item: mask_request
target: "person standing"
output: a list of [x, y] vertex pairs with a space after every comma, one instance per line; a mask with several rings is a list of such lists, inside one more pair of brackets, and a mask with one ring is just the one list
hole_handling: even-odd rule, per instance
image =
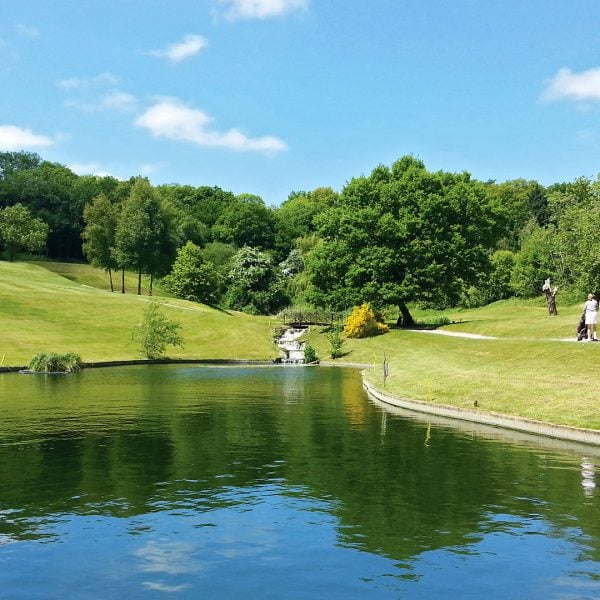
[[597, 334], [598, 308], [598, 301], [594, 293], [590, 293], [587, 300], [584, 305], [585, 317], [585, 322], [588, 334], [588, 341], [598, 341]]

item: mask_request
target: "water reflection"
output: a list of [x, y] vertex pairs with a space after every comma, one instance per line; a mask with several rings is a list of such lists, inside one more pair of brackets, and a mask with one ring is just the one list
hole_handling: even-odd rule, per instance
[[[600, 597], [600, 506], [595, 488], [598, 453], [592, 449], [443, 420], [427, 419], [376, 404], [365, 398], [358, 373], [337, 369], [233, 369], [177, 367], [144, 367], [91, 371], [54, 381], [13, 375], [3, 380], [0, 412], [0, 531], [0, 589], [16, 589], [14, 597], [33, 598], [37, 589], [13, 587], [35, 565], [33, 583], [55, 596], [61, 589], [104, 598], [160, 593], [181, 597], [254, 595], [262, 597], [397, 597], [408, 592], [421, 598], [464, 597], [465, 585], [472, 597], [511, 598]], [[65, 565], [74, 560], [93, 576], [70, 581]]]

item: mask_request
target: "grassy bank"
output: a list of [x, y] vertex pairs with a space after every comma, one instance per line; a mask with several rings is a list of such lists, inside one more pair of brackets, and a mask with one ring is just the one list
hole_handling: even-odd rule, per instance
[[[48, 351], [61, 353], [76, 352], [87, 362], [107, 360], [124, 360], [142, 358], [132, 336], [136, 324], [140, 322], [149, 297], [135, 295], [133, 287], [129, 287], [130, 293], [115, 293], [78, 283], [87, 276], [90, 283], [97, 274], [90, 267], [76, 266], [78, 275], [68, 279], [37, 264], [0, 262], [0, 363], [4, 366], [25, 366], [35, 353]], [[277, 323], [272, 319], [222, 311], [186, 301], [154, 296], [165, 302], [164, 309], [169, 318], [181, 323], [185, 347], [169, 349], [167, 354], [173, 358], [195, 358], [266, 359], [278, 356], [270, 333]]]
[[[383, 390], [383, 362], [384, 354], [389, 364], [385, 390], [401, 397], [466, 408], [477, 407], [482, 410], [507, 414], [559, 424], [600, 429], [600, 343], [574, 342], [575, 326], [582, 309], [579, 305], [562, 308], [558, 317], [548, 317], [545, 305], [540, 301], [525, 302], [509, 301], [470, 311], [458, 311], [445, 313], [454, 323], [443, 328], [447, 333], [488, 335], [497, 339], [478, 339], [444, 335], [429, 332], [393, 330], [385, 335], [365, 340], [347, 340], [345, 348], [346, 354], [340, 362], [370, 363], [374, 365], [367, 373], [368, 380]], [[313, 331], [311, 341], [323, 358], [327, 356], [328, 344], [324, 334]], [[435, 318], [441, 315], [421, 314], [419, 318]]]

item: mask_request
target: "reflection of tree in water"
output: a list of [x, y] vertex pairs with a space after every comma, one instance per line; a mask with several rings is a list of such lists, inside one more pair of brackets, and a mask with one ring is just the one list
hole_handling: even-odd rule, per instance
[[228, 490], [254, 488], [275, 481], [283, 493], [297, 494], [299, 489], [325, 501], [339, 522], [338, 536], [342, 543], [402, 561], [435, 548], [466, 547], [498, 526], [498, 514], [541, 520], [557, 534], [578, 527], [588, 537], [596, 560], [600, 555], [600, 511], [597, 494], [582, 495], [583, 469], [571, 457], [413, 422], [388, 415], [382, 428], [382, 413], [365, 399], [358, 374], [340, 369], [255, 370], [240, 373], [209, 370], [194, 378], [178, 377], [176, 369], [160, 371], [142, 391], [136, 381], [135, 401], [111, 423], [92, 424], [82, 416], [79, 426], [66, 420], [26, 444], [0, 446], [0, 475], [5, 485], [0, 498], [0, 511], [19, 511], [0, 523], [0, 536], [22, 539], [40, 536], [39, 517], [58, 513], [99, 514], [123, 517], [182, 507], [205, 511], [229, 506], [238, 501]]

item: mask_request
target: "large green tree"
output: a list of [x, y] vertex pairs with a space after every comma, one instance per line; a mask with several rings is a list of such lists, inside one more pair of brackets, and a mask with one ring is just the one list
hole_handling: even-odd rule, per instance
[[464, 286], [479, 279], [482, 272], [489, 268], [489, 251], [497, 236], [497, 225], [484, 185], [474, 180], [466, 173], [428, 172], [420, 160], [407, 156], [394, 163], [391, 168], [379, 165], [370, 175], [352, 179], [343, 190], [338, 204], [318, 216], [319, 233], [323, 240], [308, 257], [308, 266], [313, 286], [312, 297], [315, 303], [341, 310], [368, 300], [377, 306], [396, 305], [400, 311], [398, 325], [410, 327], [414, 322], [406, 303], [423, 302], [440, 305], [456, 302]]
[[48, 225], [40, 219], [34, 218], [26, 207], [20, 204], [11, 206], [0, 209], [0, 245], [4, 247], [6, 255], [9, 260], [13, 260], [16, 255], [19, 251], [40, 252], [45, 248], [46, 242], [48, 235]]
[[248, 194], [243, 194], [236, 197], [225, 209], [213, 227], [213, 234], [217, 241], [233, 244], [239, 248], [246, 246], [256, 247], [265, 250], [274, 248], [275, 238], [275, 223], [273, 213], [259, 196]]
[[163, 280], [164, 286], [177, 297], [207, 304], [216, 304], [221, 293], [222, 283], [218, 271], [203, 258], [202, 249], [189, 240], [185, 246], [178, 249], [177, 256], [170, 273]]
[[40, 165], [31, 168], [14, 170], [0, 182], [0, 203], [6, 206], [19, 203], [27, 207], [35, 217], [43, 219], [50, 227], [48, 239], [48, 254], [54, 258], [82, 258], [81, 239], [81, 232], [83, 228], [83, 207], [91, 198], [83, 198], [76, 195], [75, 188], [78, 177], [68, 168], [58, 164], [43, 161]]

